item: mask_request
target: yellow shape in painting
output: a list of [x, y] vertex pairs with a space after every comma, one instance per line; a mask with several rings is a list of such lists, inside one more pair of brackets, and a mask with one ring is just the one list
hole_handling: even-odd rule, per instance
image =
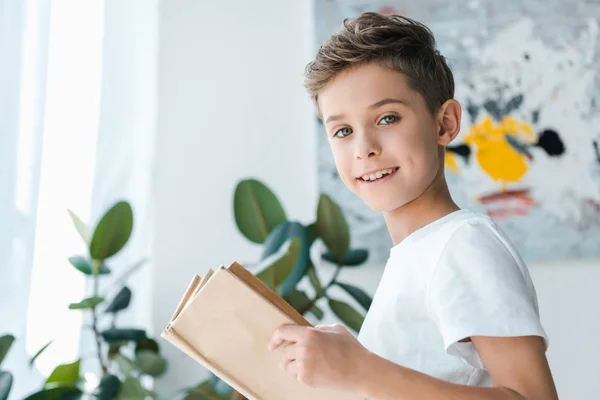
[[458, 164], [456, 160], [456, 155], [453, 153], [448, 151], [446, 152], [445, 163], [445, 167], [450, 171], [455, 174], [458, 174], [460, 171]]
[[477, 162], [484, 172], [490, 176], [493, 180], [499, 182], [504, 190], [506, 184], [520, 181], [527, 172], [529, 167], [525, 155], [514, 149], [506, 138], [506, 134], [518, 137], [520, 142], [524, 144], [536, 143], [537, 139], [530, 125], [508, 116], [505, 117], [497, 124], [487, 115], [479, 124], [473, 125], [465, 139], [466, 143], [475, 147], [474, 155]]

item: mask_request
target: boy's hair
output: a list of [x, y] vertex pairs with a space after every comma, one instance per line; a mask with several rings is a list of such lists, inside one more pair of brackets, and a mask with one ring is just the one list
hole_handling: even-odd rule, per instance
[[434, 114], [442, 104], [454, 96], [454, 82], [453, 75], [444, 58], [435, 47], [435, 40], [431, 31], [423, 24], [406, 17], [396, 15], [386, 16], [372, 12], [367, 12], [353, 19], [345, 19], [341, 29], [324, 42], [318, 51], [315, 59], [306, 66], [305, 75], [305, 85], [316, 105], [318, 93], [341, 72], [353, 67], [374, 62], [403, 74], [407, 79], [409, 86], [423, 96], [430, 111]]

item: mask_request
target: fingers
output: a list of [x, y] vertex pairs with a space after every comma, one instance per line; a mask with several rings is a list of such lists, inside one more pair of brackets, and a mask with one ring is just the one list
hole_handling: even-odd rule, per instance
[[315, 329], [316, 328], [323, 331], [339, 332], [344, 330], [345, 328], [340, 324], [331, 324], [329, 325], [316, 325]]
[[268, 350], [272, 351], [278, 348], [286, 342], [297, 342], [301, 341], [303, 333], [307, 328], [299, 325], [283, 325], [273, 333], [272, 337], [268, 344]]

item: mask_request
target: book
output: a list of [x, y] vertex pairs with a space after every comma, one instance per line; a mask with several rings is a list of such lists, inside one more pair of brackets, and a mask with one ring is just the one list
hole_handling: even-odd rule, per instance
[[215, 270], [210, 270], [202, 277], [194, 276], [170, 321], [160, 336], [165, 339], [199, 363], [240, 393], [251, 400], [363, 400], [363, 396], [342, 391], [306, 386], [279, 368], [280, 356], [277, 350], [269, 353], [267, 346], [274, 331], [283, 324], [312, 325], [289, 304], [254, 275], [236, 262], [227, 267], [221, 266]]

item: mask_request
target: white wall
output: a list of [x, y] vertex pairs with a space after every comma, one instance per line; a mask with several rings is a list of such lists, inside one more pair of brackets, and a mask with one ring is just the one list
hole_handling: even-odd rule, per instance
[[[155, 199], [156, 205], [154, 251], [154, 331], [158, 334], [163, 329], [193, 274], [203, 274], [206, 269], [234, 261], [255, 261], [259, 249], [244, 239], [235, 227], [232, 214], [232, 195], [237, 180], [251, 176], [259, 177], [276, 191], [291, 218], [306, 222], [313, 220], [317, 200], [316, 155], [312, 107], [302, 88], [303, 67], [313, 54], [311, 0], [216, 1], [169, 0], [162, 2], [160, 17], [159, 115]], [[600, 304], [600, 260], [595, 261], [531, 264], [530, 268], [538, 291], [543, 323], [551, 339], [549, 357], [561, 398], [569, 400], [596, 400], [600, 398], [600, 344], [600, 315], [593, 306]], [[180, 352], [163, 343], [171, 363], [168, 374], [158, 383], [160, 393], [168, 393], [203, 379], [204, 371]], [[345, 272], [345, 280], [357, 282], [371, 293], [375, 290], [382, 270], [381, 266], [373, 265]]]
[[[312, 56], [311, 0], [218, 1], [169, 0], [161, 2], [160, 19], [159, 107], [155, 198], [156, 210], [155, 221], [154, 330], [156, 334], [165, 327], [192, 276], [232, 261], [252, 261], [257, 259], [259, 247], [252, 245], [236, 230], [232, 213], [232, 199], [237, 180], [248, 177], [258, 177], [275, 191], [291, 218], [307, 223], [312, 221], [317, 202], [316, 143], [312, 105], [302, 86], [304, 66]], [[164, 343], [173, 364], [159, 388], [175, 389], [200, 379], [202, 370], [180, 353]]]

